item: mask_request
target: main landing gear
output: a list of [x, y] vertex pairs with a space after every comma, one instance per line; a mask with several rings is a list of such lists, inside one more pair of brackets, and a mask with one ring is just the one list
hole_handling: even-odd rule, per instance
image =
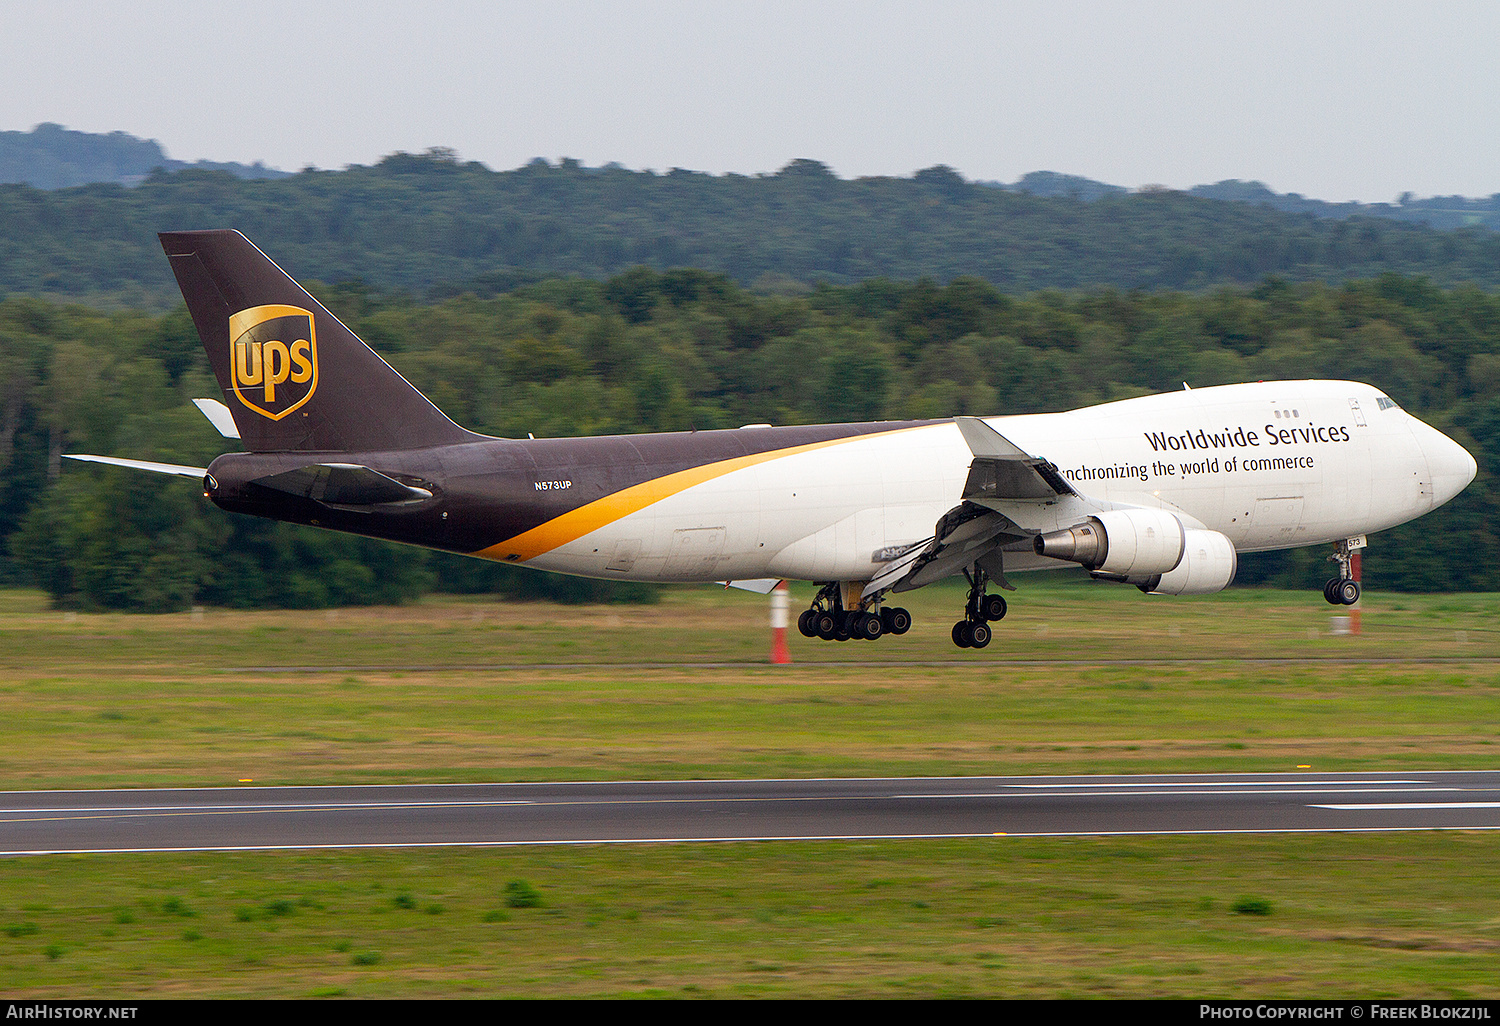
[[906, 609], [898, 607], [885, 607], [876, 611], [867, 603], [861, 603], [857, 609], [845, 610], [843, 600], [843, 589], [840, 582], [830, 582], [822, 587], [810, 608], [798, 617], [798, 628], [805, 637], [844, 641], [852, 639], [875, 640], [886, 634], [903, 635], [911, 628], [911, 615]]
[[1330, 560], [1339, 563], [1339, 575], [1326, 582], [1323, 589], [1324, 597], [1330, 604], [1352, 606], [1359, 600], [1361, 593], [1361, 585], [1354, 577], [1352, 565], [1356, 549], [1346, 540], [1337, 543], [1335, 551]]
[[972, 648], [981, 649], [987, 646], [993, 637], [989, 623], [1003, 619], [1007, 612], [1007, 604], [1003, 596], [986, 594], [987, 575], [976, 565], [972, 570], [966, 569], [964, 573], [970, 584], [965, 619], [956, 622], [952, 629], [952, 641], [960, 648]]
[[[809, 608], [798, 617], [798, 628], [805, 637], [842, 641], [853, 639], [874, 640], [887, 634], [904, 635], [911, 627], [911, 615], [905, 608], [896, 607], [873, 608], [878, 599], [861, 601], [856, 608], [845, 608], [846, 583], [830, 582], [823, 585]], [[954, 623], [951, 640], [960, 648], [984, 649], [992, 639], [991, 623], [1003, 619], [1008, 611], [1006, 600], [999, 594], [987, 594], [988, 574], [976, 565], [963, 571], [970, 585], [964, 619]], [[857, 586], [848, 585], [851, 606], [858, 593]]]

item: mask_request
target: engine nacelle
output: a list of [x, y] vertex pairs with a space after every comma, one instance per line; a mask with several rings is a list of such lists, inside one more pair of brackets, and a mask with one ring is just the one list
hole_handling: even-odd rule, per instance
[[1177, 516], [1162, 510], [1136, 508], [1105, 512], [1071, 528], [1036, 536], [1032, 546], [1038, 555], [1078, 562], [1096, 573], [1133, 581], [1169, 573], [1182, 562], [1187, 532]]
[[1189, 529], [1186, 533], [1185, 549], [1180, 563], [1173, 569], [1139, 585], [1142, 591], [1152, 594], [1209, 594], [1224, 590], [1233, 580], [1237, 570], [1237, 553], [1230, 539], [1218, 531]]

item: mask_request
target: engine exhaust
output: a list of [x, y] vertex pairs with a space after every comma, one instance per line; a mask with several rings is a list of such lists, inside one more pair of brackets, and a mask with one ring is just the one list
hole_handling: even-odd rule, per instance
[[1090, 519], [1073, 527], [1035, 536], [1033, 543], [1034, 552], [1038, 555], [1076, 562], [1094, 570], [1104, 564], [1108, 555], [1108, 538], [1097, 518]]

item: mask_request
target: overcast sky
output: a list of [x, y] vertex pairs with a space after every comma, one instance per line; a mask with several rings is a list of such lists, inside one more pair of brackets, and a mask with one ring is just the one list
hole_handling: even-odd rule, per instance
[[444, 146], [500, 170], [540, 156], [642, 168], [771, 173], [798, 156], [825, 161], [841, 176], [902, 175], [936, 164], [950, 164], [968, 178], [1011, 181], [1032, 170], [1054, 170], [1133, 187], [1151, 183], [1180, 187], [1237, 177], [1327, 200], [1391, 201], [1400, 193], [1483, 196], [1500, 192], [1500, 3], [1147, 2], [691, 2], [319, 2], [167, 0], [129, 4], [54, 0], [6, 6], [0, 34], [0, 130], [25, 130], [44, 120], [91, 132], [120, 130], [160, 141], [172, 158], [265, 162], [288, 170], [372, 163], [390, 152]]

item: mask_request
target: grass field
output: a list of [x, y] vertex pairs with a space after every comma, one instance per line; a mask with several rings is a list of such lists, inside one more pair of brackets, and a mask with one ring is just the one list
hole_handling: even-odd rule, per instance
[[[769, 667], [765, 598], [714, 589], [671, 590], [657, 607], [576, 608], [440, 598], [398, 609], [247, 613], [219, 610], [155, 617], [56, 613], [35, 593], [0, 591], [0, 788], [483, 780], [1229, 770], [1490, 768], [1500, 739], [1500, 595], [1366, 597], [1361, 637], [1335, 637], [1320, 594], [1246, 591], [1193, 600], [1148, 598], [1131, 589], [1026, 577], [990, 649], [960, 653], [946, 637], [962, 592], [931, 587], [908, 598], [918, 624], [907, 637], [835, 644], [792, 638], [793, 666]], [[9, 996], [483, 995], [1495, 996], [1500, 993], [1500, 851], [1490, 834], [1419, 834], [727, 845], [247, 855], [46, 857], [10, 861], [0, 881], [0, 986]], [[539, 891], [538, 907], [510, 907], [505, 884], [524, 879]]]

